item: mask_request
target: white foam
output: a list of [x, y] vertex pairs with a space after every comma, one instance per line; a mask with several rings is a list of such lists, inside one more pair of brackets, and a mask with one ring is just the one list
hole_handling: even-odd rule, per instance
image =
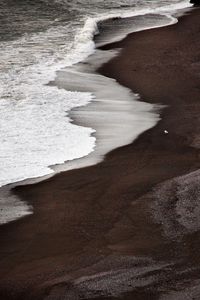
[[28, 178], [32, 178], [45, 175], [54, 172], [48, 166], [55, 164], [60, 164], [68, 160], [81, 157], [87, 155], [94, 148], [95, 138], [91, 137], [92, 129], [74, 125], [70, 123], [66, 112], [72, 108], [87, 104], [91, 97], [90, 93], [66, 92], [55, 87], [48, 88], [44, 86], [42, 90], [37, 91], [33, 90], [29, 86], [29, 96], [28, 100], [11, 102], [12, 104], [5, 100], [0, 102], [0, 128], [1, 140], [0, 157], [2, 157], [0, 172], [1, 186], [12, 182], [16, 182]]

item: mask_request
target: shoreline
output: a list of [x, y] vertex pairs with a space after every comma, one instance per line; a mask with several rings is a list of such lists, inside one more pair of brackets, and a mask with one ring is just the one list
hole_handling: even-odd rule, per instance
[[[58, 71], [55, 80], [48, 84], [54, 86], [60, 89], [75, 92], [77, 91], [89, 93], [94, 99], [85, 105], [68, 111], [67, 117], [70, 121], [70, 123], [92, 131], [91, 138], [97, 139], [93, 149], [88, 155], [75, 159], [67, 161], [61, 164], [51, 165], [47, 167], [53, 171], [48, 174], [43, 176], [25, 179], [21, 181], [11, 183], [0, 188], [0, 218], [2, 218], [1, 224], [4, 224], [15, 221], [33, 213], [32, 207], [13, 196], [10, 191], [17, 186], [35, 184], [49, 179], [57, 174], [74, 169], [78, 169], [94, 165], [101, 162], [108, 153], [113, 150], [131, 143], [142, 133], [156, 125], [160, 118], [161, 105], [153, 105], [146, 102], [138, 101], [139, 95], [133, 93], [130, 89], [123, 86], [118, 83], [114, 79], [103, 76], [97, 72], [100, 67], [117, 55], [119, 51], [104, 51], [100, 50], [100, 46], [108, 44], [109, 39], [114, 40], [122, 40], [131, 32], [139, 32], [155, 28], [161, 28], [166, 26], [170, 26], [176, 23], [177, 15], [181, 16], [190, 8], [185, 8], [171, 15], [165, 13], [140, 15], [132, 17], [106, 20], [101, 25], [101, 34], [95, 37], [96, 48], [95, 52], [82, 62], [70, 67]], [[10, 199], [6, 207], [5, 194]], [[119, 126], [119, 118], [123, 122], [124, 126]], [[128, 129], [132, 126], [136, 130], [132, 132]], [[117, 26], [118, 30], [112, 30]], [[85, 80], [83, 74], [87, 74]], [[102, 29], [103, 24], [106, 28]], [[124, 23], [126, 28], [130, 28], [125, 30]]]
[[[157, 299], [158, 293], [152, 288], [156, 284], [153, 280], [151, 292], [145, 283], [145, 277], [150, 271], [160, 276], [161, 282], [165, 278], [171, 264], [179, 271], [176, 262], [178, 254], [182, 253], [183, 258], [188, 259], [187, 266], [192, 263], [186, 254], [193, 242], [190, 237], [197, 231], [182, 236], [188, 244], [175, 242], [163, 236], [163, 228], [151, 216], [148, 200], [154, 201], [154, 194], [147, 194], [153, 187], [165, 180], [188, 173], [199, 168], [199, 150], [189, 146], [194, 140], [192, 134], [196, 125], [198, 132], [198, 118], [193, 118], [197, 113], [198, 106], [195, 101], [188, 106], [184, 93], [192, 93], [193, 98], [198, 97], [199, 91], [195, 89], [199, 79], [192, 72], [188, 72], [183, 68], [180, 73], [178, 61], [184, 63], [181, 59], [185, 58], [188, 65], [194, 71], [195, 66], [190, 66], [186, 55], [191, 54], [183, 51], [180, 46], [186, 36], [180, 35], [176, 45], [176, 30], [185, 35], [184, 28], [189, 22], [191, 30], [195, 31], [193, 23], [198, 24], [199, 9], [195, 11], [189, 16], [183, 17], [179, 23], [170, 28], [153, 29], [145, 32], [134, 33], [122, 41], [111, 46], [124, 47], [120, 55], [109, 62], [101, 68], [101, 72], [108, 77], [114, 76], [122, 84], [140, 92], [142, 99], [152, 99], [152, 103], [163, 103], [172, 106], [165, 109], [162, 115], [163, 119], [156, 127], [144, 133], [132, 144], [115, 150], [108, 154], [104, 162], [92, 167], [59, 174], [48, 180], [33, 186], [16, 187], [15, 192], [35, 206], [35, 214], [11, 224], [0, 227], [3, 243], [1, 251], [1, 274], [0, 295], [6, 299], [16, 299], [9, 297], [10, 281], [13, 285], [10, 293], [17, 292], [23, 300], [29, 293], [29, 299], [44, 299], [44, 293], [53, 296], [56, 292], [62, 295], [69, 293], [68, 299], [76, 299], [78, 291], [88, 297], [96, 293], [100, 296], [109, 297], [103, 287], [108, 280], [111, 288], [118, 294], [132, 291], [132, 296], [140, 295], [140, 299], [146, 299], [147, 291], [152, 299]], [[184, 89], [182, 83], [168, 75], [172, 71], [181, 74], [181, 80], [187, 79]], [[162, 58], [165, 54], [166, 64], [170, 70], [163, 75], [163, 66], [154, 57]], [[138, 271], [143, 281], [143, 288], [138, 289], [136, 280], [131, 280]], [[116, 287], [116, 271], [125, 281], [122, 286]], [[151, 46], [153, 57], [144, 51], [144, 45]], [[102, 287], [100, 291], [95, 290], [95, 280], [99, 281]], [[168, 53], [166, 49], [175, 44], [176, 48], [172, 54]], [[33, 277], [42, 276], [43, 280], [38, 286], [37, 278], [33, 280]], [[182, 116], [188, 122], [184, 124], [182, 118], [178, 113], [181, 107]], [[168, 129], [169, 135], [163, 135], [164, 129]], [[162, 170], [161, 162], [165, 163], [165, 169]], [[177, 51], [181, 51], [182, 56], [179, 58]], [[176, 96], [177, 104], [173, 105]], [[159, 35], [159, 42], [155, 42]], [[83, 276], [87, 279], [85, 284]], [[193, 273], [193, 278], [198, 277]], [[169, 79], [167, 83], [165, 75]], [[153, 78], [155, 82], [152, 88]], [[166, 289], [170, 290], [170, 284]]]
[[[140, 134], [156, 125], [160, 118], [161, 105], [153, 105], [146, 102], [138, 101], [139, 95], [134, 93], [128, 88], [124, 87], [111, 78], [106, 77], [96, 72], [100, 67], [117, 55], [119, 51], [103, 51], [99, 49], [100, 45], [107, 44], [109, 39], [114, 40], [120, 40], [127, 36], [129, 31], [136, 32], [154, 28], [169, 26], [176, 23], [176, 18], [163, 13], [161, 14], [155, 14], [139, 15], [134, 17], [106, 20], [106, 33], [101, 24], [101, 33], [95, 38], [96, 48], [95, 52], [83, 61], [73, 66], [62, 69], [58, 71], [55, 80], [49, 83], [50, 86], [55, 87], [59, 90], [89, 94], [94, 99], [85, 105], [72, 109], [67, 112], [66, 118], [72, 126], [79, 126], [92, 132], [90, 136], [91, 142], [96, 140], [93, 150], [85, 156], [58, 164], [48, 166], [50, 173], [43, 176], [24, 179], [23, 181], [13, 182], [0, 188], [0, 218], [1, 224], [12, 222], [31, 214], [34, 213], [32, 207], [13, 196], [11, 192], [16, 186], [35, 184], [48, 179], [60, 173], [74, 169], [78, 169], [94, 165], [100, 163], [108, 153], [118, 148], [132, 143]], [[179, 14], [183, 15], [185, 10], [180, 10]], [[123, 121], [123, 127], [118, 124]], [[125, 30], [124, 23], [129, 29]], [[112, 30], [117, 26], [118, 30]], [[128, 130], [132, 127], [133, 131]]]

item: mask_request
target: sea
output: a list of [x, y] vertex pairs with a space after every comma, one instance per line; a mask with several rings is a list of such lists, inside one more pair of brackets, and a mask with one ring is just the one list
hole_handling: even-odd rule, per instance
[[[147, 0], [37, 0], [1, 0], [0, 5], [0, 154], [0, 187], [7, 187], [11, 184], [29, 179], [40, 178], [62, 171], [96, 163], [103, 159], [104, 155], [112, 149], [129, 143], [140, 134], [156, 124], [159, 119], [159, 114], [147, 103], [139, 103], [137, 95], [122, 87], [113, 80], [106, 78], [95, 73], [98, 67], [119, 52], [111, 51], [106, 54], [96, 48], [110, 42], [119, 41], [131, 32], [173, 24], [177, 22], [175, 14], [179, 10], [190, 6], [189, 0]], [[6, 223], [27, 214], [32, 213], [31, 208], [17, 199], [13, 199], [7, 189], [2, 189], [0, 196], [0, 223]], [[120, 122], [123, 114], [128, 123], [123, 127]], [[86, 66], [91, 66], [89, 71]], [[116, 131], [113, 130], [114, 123]], [[99, 101], [101, 105], [99, 110]], [[94, 107], [89, 109], [85, 107]]]

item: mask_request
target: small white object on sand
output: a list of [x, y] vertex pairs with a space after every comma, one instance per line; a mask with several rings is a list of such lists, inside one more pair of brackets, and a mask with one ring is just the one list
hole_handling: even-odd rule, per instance
[[165, 132], [163, 133], [168, 134], [168, 131], [166, 130], [163, 131]]

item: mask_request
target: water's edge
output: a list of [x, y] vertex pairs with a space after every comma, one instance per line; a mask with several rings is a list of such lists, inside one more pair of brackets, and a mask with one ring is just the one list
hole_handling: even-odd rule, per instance
[[[115, 51], [106, 51], [96, 50], [94, 54], [84, 61], [71, 67], [58, 71], [56, 79], [52, 84], [60, 88], [72, 91], [88, 91], [94, 95], [94, 100], [85, 106], [73, 110], [69, 112], [69, 116], [74, 123], [85, 127], [94, 128], [93, 134], [96, 139], [96, 143], [95, 150], [88, 155], [79, 159], [73, 160], [62, 165], [52, 166], [54, 173], [49, 175], [34, 179], [29, 179], [6, 186], [0, 189], [0, 223], [4, 224], [18, 219], [29, 214], [33, 213], [33, 209], [27, 204], [22, 202], [13, 195], [11, 191], [15, 186], [35, 183], [46, 179], [52, 176], [56, 173], [88, 166], [94, 165], [103, 160], [105, 155], [114, 149], [124, 146], [133, 142], [140, 134], [156, 125], [159, 120], [159, 111], [161, 107], [138, 101], [139, 95], [134, 94], [128, 89], [120, 85], [113, 79], [108, 78], [101, 75], [96, 72], [99, 67], [119, 53]], [[156, 25], [149, 28], [142, 28], [140, 31], [153, 28], [171, 25], [176, 23], [177, 19], [169, 16], [168, 23]], [[123, 39], [129, 32], [120, 37]], [[135, 128], [134, 132], [129, 128]], [[121, 121], [124, 126], [121, 126]]]

